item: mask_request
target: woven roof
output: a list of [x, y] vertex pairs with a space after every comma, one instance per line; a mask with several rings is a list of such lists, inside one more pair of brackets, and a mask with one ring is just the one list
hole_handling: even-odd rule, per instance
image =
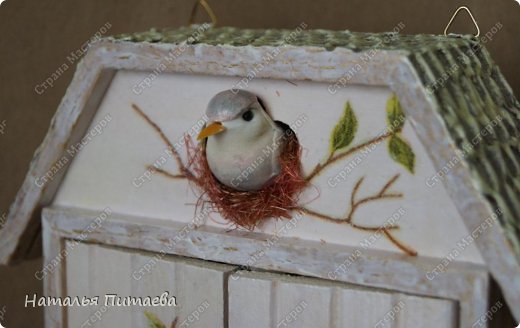
[[[500, 209], [499, 219], [518, 258], [520, 259], [520, 104], [495, 63], [491, 59], [487, 50], [474, 41], [468, 39], [465, 44], [437, 49], [433, 48], [408, 56], [425, 85], [430, 85], [456, 63], [460, 68], [447, 79], [439, 89], [432, 89], [439, 105], [438, 109], [452, 138], [459, 149], [463, 151], [473, 177], [482, 193], [490, 203], [492, 209]], [[467, 56], [466, 53], [474, 53], [476, 56]], [[476, 51], [468, 51], [476, 46]]]
[[138, 42], [165, 43], [176, 44], [185, 42], [189, 44], [199, 44], [241, 46], [278, 46], [283, 45], [323, 47], [328, 50], [333, 50], [338, 47], [345, 48], [355, 51], [369, 50], [375, 47], [386, 50], [400, 50], [419, 51], [432, 46], [441, 48], [450, 45], [464, 45], [471, 37], [455, 38], [447, 38], [443, 36], [431, 35], [405, 35], [393, 32], [379, 33], [362, 33], [345, 30], [341, 31], [319, 30], [304, 30], [300, 33], [294, 33], [296, 30], [284, 29], [242, 29], [231, 27], [227, 27], [204, 29], [196, 25], [192, 27], [182, 27], [178, 29], [158, 31], [154, 29], [144, 32], [117, 35], [112, 37], [119, 40]]
[[[431, 86], [430, 91], [439, 104], [437, 109], [457, 147], [465, 154], [464, 159], [467, 163], [478, 188], [488, 201], [493, 209], [499, 208], [501, 212], [499, 219], [518, 259], [520, 256], [520, 104], [489, 54], [477, 39], [471, 36], [407, 35], [392, 33], [358, 33], [347, 31], [307, 30], [295, 34], [293, 30], [280, 30], [240, 29], [229, 27], [206, 29], [198, 29], [196, 38], [192, 37], [198, 26], [193, 26], [172, 30], [158, 31], [154, 29], [147, 32], [117, 35], [115, 39], [135, 42], [205, 44], [214, 45], [247, 46], [274, 46], [287, 45], [320, 47], [331, 51], [339, 47], [359, 52], [376, 48], [383, 50], [399, 50], [405, 52], [425, 86]], [[481, 138], [478, 142], [474, 141], [476, 137]]]

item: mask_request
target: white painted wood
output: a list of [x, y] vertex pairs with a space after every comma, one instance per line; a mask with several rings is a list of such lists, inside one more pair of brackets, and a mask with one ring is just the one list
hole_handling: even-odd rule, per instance
[[[88, 264], [92, 268], [89, 281], [81, 282], [75, 282], [76, 277], [67, 276], [67, 285], [77, 283], [81, 283], [87, 285], [88, 289], [84, 290], [87, 294], [100, 297], [100, 303], [105, 301], [105, 294], [116, 294], [123, 297], [128, 296], [145, 296], [132, 293], [132, 278], [130, 274], [131, 262], [131, 254], [101, 246], [94, 245], [92, 246], [83, 246], [89, 248]], [[96, 323], [96, 327], [107, 328], [116, 326], [127, 327], [132, 327], [131, 307], [116, 307], [108, 306], [108, 310], [103, 315], [100, 321]], [[69, 321], [69, 327], [75, 327], [82, 324], [84, 321], [76, 322]]]
[[[457, 303], [454, 301], [404, 295], [385, 291], [356, 287], [349, 285], [308, 278], [293, 277], [276, 274], [240, 271], [231, 276], [229, 285], [230, 311], [230, 328], [297, 327], [307, 328], [320, 327], [339, 328], [344, 327], [409, 328], [414, 327], [437, 328], [458, 328], [457, 315]], [[266, 299], [271, 303], [266, 307]], [[258, 298], [261, 306], [257, 307]], [[249, 313], [254, 313], [253, 318]]]
[[[24, 258], [26, 254], [31, 251], [30, 246], [41, 247], [38, 243], [34, 246], [34, 239], [37, 233], [41, 216], [41, 208], [52, 201], [64, 175], [73, 158], [67, 155], [66, 149], [80, 141], [87, 130], [110, 83], [115, 71], [98, 64], [101, 59], [100, 54], [91, 53], [82, 59], [78, 65], [73, 79], [52, 121], [44, 140], [35, 153], [24, 181], [9, 211], [6, 222], [0, 232], [0, 264], [5, 264]], [[36, 182], [57, 167], [56, 163], [63, 163], [62, 167], [44, 184]]]
[[182, 327], [184, 322], [186, 327], [225, 327], [227, 309], [226, 308], [226, 287], [228, 274], [234, 267], [200, 261], [192, 263], [190, 261], [183, 265], [176, 265], [176, 273], [175, 288], [178, 299], [183, 301], [179, 308], [179, 327]]
[[[336, 320], [336, 327], [374, 327], [382, 320], [389, 309], [392, 309], [395, 304], [394, 300], [391, 294], [385, 292], [372, 290], [368, 291], [364, 289], [353, 289], [346, 290], [335, 286], [336, 299], [339, 301], [336, 301], [333, 309]], [[386, 326], [395, 328], [395, 323], [393, 322]]]
[[[277, 308], [271, 306], [273, 300], [271, 299], [272, 282], [266, 279], [243, 278], [240, 276], [246, 272], [238, 271], [237, 273], [230, 276], [228, 284], [229, 310], [229, 327], [250, 327], [253, 323], [255, 328], [272, 328], [271, 312]], [[255, 307], [255, 311], [250, 311], [251, 306]]]
[[[255, 268], [329, 279], [361, 286], [376, 287], [415, 295], [456, 300], [460, 305], [459, 326], [464, 327], [469, 326], [487, 311], [489, 290], [489, 277], [485, 267], [471, 264], [451, 263], [443, 273], [430, 280], [426, 278], [429, 270], [438, 264], [438, 260], [424, 257], [412, 259], [387, 252], [365, 251], [343, 271], [337, 271], [338, 266], [346, 261], [357, 250], [346, 246], [316, 243], [292, 238], [281, 237], [274, 244], [267, 248], [265, 242], [268, 235], [235, 231], [224, 232], [220, 229], [209, 227], [201, 227], [186, 233], [186, 226], [176, 223], [165, 224], [164, 221], [112, 214], [100, 228], [87, 235], [85, 241], [155, 252], [179, 255], [238, 265], [247, 265]], [[48, 231], [52, 231], [60, 238], [70, 239], [77, 238], [77, 231], [83, 229], [98, 213], [73, 209], [49, 208], [44, 210], [44, 221]], [[251, 263], [252, 255], [263, 253]]]
[[[230, 88], [236, 81], [237, 77], [208, 76], [177, 74], [162, 74], [155, 79], [152, 87], [137, 95], [132, 91], [135, 84], [148, 76], [146, 72], [120, 71], [115, 76], [92, 124], [109, 115], [113, 118], [102, 134], [86, 145], [74, 160], [54, 200], [53, 205], [100, 210], [109, 205], [116, 212], [155, 218], [170, 221], [188, 222], [194, 218], [194, 207], [199, 197], [185, 181], [173, 181], [158, 174], [153, 175], [150, 181], [141, 177], [146, 167], [164, 155], [165, 145], [155, 132], [131, 108], [131, 103], [136, 103], [161, 126], [173, 142], [181, 140], [185, 132], [197, 126], [210, 99], [218, 92]], [[403, 131], [404, 136], [411, 144], [417, 158], [415, 174], [411, 174], [389, 157], [387, 140], [365, 154], [359, 153], [332, 166], [315, 179], [302, 200], [311, 209], [337, 217], [344, 216], [348, 209], [348, 200], [356, 180], [366, 177], [360, 192], [360, 198], [376, 192], [396, 173], [402, 174], [391, 191], [404, 193], [404, 199], [379, 201], [361, 207], [355, 216], [356, 222], [372, 226], [384, 224], [391, 216], [401, 228], [396, 234], [399, 239], [415, 248], [422, 256], [445, 257], [468, 232], [454, 204], [441, 182], [430, 188], [426, 182], [435, 172], [426, 150], [407, 121]], [[307, 174], [328, 155], [330, 134], [340, 117], [346, 101], [350, 101], [359, 121], [358, 134], [351, 145], [357, 145], [375, 137], [387, 129], [386, 104], [391, 92], [389, 88], [369, 86], [348, 86], [331, 97], [326, 84], [299, 80], [296, 86], [284, 80], [255, 79], [248, 85], [248, 90], [260, 96], [274, 117], [289, 124], [300, 122], [295, 132], [306, 153], [301, 162]], [[368, 233], [305, 216], [296, 228], [286, 232], [287, 236], [330, 243], [358, 246], [369, 237]], [[484, 264], [475, 245], [471, 243], [455, 260]], [[401, 252], [383, 236], [371, 244], [369, 248]], [[206, 224], [226, 229], [231, 226], [215, 212]], [[275, 234], [281, 223], [272, 220], [257, 229], [261, 232]], [[170, 156], [163, 168], [171, 172], [177, 172], [175, 160]], [[186, 150], [182, 142], [177, 145], [184, 158]], [[354, 168], [344, 169], [359, 160]]]
[[[34, 273], [36, 278], [43, 280], [43, 287], [45, 296], [54, 297], [58, 297], [66, 294], [65, 281], [66, 274], [65, 269], [65, 264], [63, 258], [64, 240], [54, 227], [48, 220], [42, 220], [42, 233], [44, 258], [42, 271]], [[67, 319], [66, 312], [62, 307], [56, 306], [50, 306], [45, 308], [44, 315], [45, 328], [62, 328]]]
[[[131, 268], [122, 274], [128, 275], [129, 273], [135, 281], [132, 285], [132, 295], [159, 295], [168, 289], [173, 294], [177, 289], [176, 280], [183, 277], [178, 277], [178, 264], [168, 259], [155, 260], [154, 258], [158, 254], [141, 254], [136, 252], [131, 255]], [[181, 314], [181, 309], [185, 308], [184, 304], [180, 304], [178, 308], [162, 307], [148, 307], [140, 309], [139, 308], [132, 312], [132, 316], [133, 327], [147, 327], [147, 322], [142, 314], [145, 310], [153, 313], [159, 317], [164, 323], [168, 323], [175, 319], [175, 317]], [[142, 272], [139, 270], [152, 266], [150, 272], [146, 271]], [[199, 293], [194, 293], [195, 297], [199, 297]]]
[[458, 327], [457, 323], [458, 319], [458, 307], [456, 302], [437, 299], [427, 298], [405, 295], [398, 295], [398, 302], [395, 304], [403, 304], [402, 309], [396, 313], [399, 328], [411, 328], [422, 327], [427, 328], [450, 327]]
[[[67, 268], [67, 295], [85, 295], [89, 297], [100, 296], [99, 307], [68, 308], [68, 327], [132, 327], [137, 328], [146, 327], [148, 323], [143, 311], [150, 311], [168, 325], [178, 316], [178, 326], [193, 327], [224, 327], [225, 314], [224, 291], [226, 273], [234, 267], [169, 256], [157, 256], [157, 254], [142, 253], [92, 244], [80, 244], [73, 248], [68, 257]], [[109, 294], [138, 297], [158, 296], [166, 291], [177, 298], [177, 307], [122, 307], [104, 306], [104, 295]]]
[[[64, 280], [66, 284], [66, 291], [67, 295], [74, 296], [92, 295], [90, 288], [91, 275], [95, 273], [94, 272], [90, 259], [90, 249], [85, 245], [78, 245], [74, 247], [74, 243], [69, 241], [64, 244], [72, 250], [66, 261], [66, 276]], [[76, 323], [76, 326], [81, 327], [83, 322], [85, 322], [94, 314], [98, 307], [88, 307], [71, 307], [67, 309], [67, 320], [71, 323]], [[88, 324], [84, 327], [88, 327]]]

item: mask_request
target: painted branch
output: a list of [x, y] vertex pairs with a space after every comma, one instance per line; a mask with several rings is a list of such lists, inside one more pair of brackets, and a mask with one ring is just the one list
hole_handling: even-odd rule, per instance
[[175, 148], [172, 143], [165, 134], [159, 126], [141, 109], [135, 104], [132, 104], [132, 108], [156, 131], [159, 135], [174, 157], [182, 174], [187, 178], [191, 180], [195, 178], [189, 170], [184, 164], [178, 152]]
[[385, 184], [377, 194], [357, 200], [356, 199], [357, 194], [364, 180], [364, 177], [360, 178], [356, 183], [353, 189], [350, 199], [350, 208], [345, 218], [336, 218], [302, 207], [297, 210], [323, 220], [339, 224], [347, 224], [356, 229], [364, 231], [381, 232], [395, 245], [405, 253], [412, 256], [416, 256], [418, 254], [415, 250], [399, 241], [396, 237], [391, 234], [391, 230], [397, 229], [400, 227], [394, 225], [382, 226], [366, 226], [352, 222], [353, 217], [356, 211], [361, 205], [378, 200], [390, 198], [401, 198], [403, 195], [399, 193], [387, 193], [387, 192], [400, 176], [400, 174], [396, 174]]
[[357, 152], [366, 147], [379, 143], [393, 135], [394, 132], [390, 131], [377, 137], [359, 145], [355, 146], [351, 148], [347, 151], [339, 154], [331, 153], [325, 162], [317, 164], [311, 173], [306, 177], [307, 181], [310, 181], [316, 176], [320, 173], [326, 168], [334, 163], [339, 160], [347, 157]]
[[148, 167], [147, 168], [154, 173], [158, 173], [166, 177], [173, 179], [184, 179], [188, 178], [184, 175], [182, 174], [174, 174], [162, 169], [156, 168], [156, 167], [152, 165], [148, 165]]
[[397, 174], [391, 178], [382, 188], [376, 195], [366, 197], [356, 201], [356, 197], [359, 190], [364, 180], [364, 177], [360, 178], [355, 185], [351, 196], [350, 201], [351, 206], [348, 214], [345, 219], [346, 221], [351, 222], [354, 214], [359, 207], [364, 204], [386, 198], [401, 198], [403, 195], [399, 193], [385, 193], [397, 180], [400, 176], [400, 174]]
[[399, 226], [392, 225], [386, 226], [365, 226], [361, 225], [341, 219], [325, 215], [321, 213], [310, 210], [304, 207], [297, 209], [304, 213], [318, 218], [326, 221], [335, 223], [340, 224], [347, 224], [356, 229], [363, 231], [376, 232], [380, 232], [384, 233], [385, 237], [391, 242], [398, 248], [406, 254], [410, 256], [417, 256], [418, 252], [411, 247], [405, 244], [399, 240], [390, 231], [399, 229]]
[[407, 245], [403, 243], [394, 236], [393, 236], [391, 232], [385, 229], [383, 231], [385, 235], [391, 242], [408, 255], [411, 256], [417, 256], [418, 252], [414, 249]]
[[296, 210], [309, 215], [321, 219], [325, 221], [332, 222], [338, 224], [346, 224], [351, 226], [356, 229], [364, 231], [377, 231], [383, 229], [392, 230], [399, 229], [399, 226], [394, 225], [390, 225], [386, 227], [376, 226], [366, 226], [354, 223], [349, 221], [345, 219], [333, 217], [304, 207], [299, 207], [294, 210]]

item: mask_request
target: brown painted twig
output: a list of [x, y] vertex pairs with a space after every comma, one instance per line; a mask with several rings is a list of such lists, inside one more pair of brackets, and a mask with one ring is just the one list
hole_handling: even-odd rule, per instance
[[[322, 220], [339, 224], [346, 224], [351, 226], [356, 229], [366, 231], [377, 231], [383, 228], [380, 226], [366, 226], [357, 224], [341, 218], [335, 218], [304, 207], [300, 207], [295, 210], [313, 216]], [[399, 229], [399, 227], [394, 225], [390, 225], [392, 226], [385, 227], [385, 229], [392, 230]]]
[[371, 202], [386, 198], [402, 198], [403, 195], [400, 193], [387, 193], [387, 191], [396, 181], [401, 175], [397, 174], [389, 180], [377, 194], [357, 200], [356, 199], [357, 194], [364, 180], [364, 177], [360, 178], [354, 187], [351, 197], [350, 204], [350, 210], [346, 218], [347, 222], [352, 222], [352, 218], [356, 210], [362, 205]]
[[173, 145], [173, 144], [159, 126], [141, 109], [135, 104], [132, 104], [132, 108], [157, 132], [169, 150], [172, 154], [176, 161], [181, 174], [173, 174], [157, 168], [151, 165], [147, 167], [152, 171], [159, 173], [170, 178], [178, 179], [181, 178], [186, 178], [193, 181], [196, 179], [192, 172], [185, 166], [178, 152]]
[[182, 174], [174, 174], [162, 169], [160, 169], [152, 165], [149, 165], [147, 168], [153, 173], [157, 173], [164, 176], [168, 178], [175, 179], [186, 179], [186, 176]]
[[372, 145], [377, 144], [390, 137], [395, 133], [391, 131], [383, 134], [359, 145], [355, 146], [351, 148], [347, 151], [337, 154], [333, 152], [329, 156], [324, 163], [318, 163], [315, 167], [311, 172], [306, 178], [307, 181], [310, 181], [327, 167], [339, 160], [348, 157], [364, 148]]
[[356, 229], [364, 231], [381, 232], [396, 246], [407, 254], [415, 257], [418, 253], [415, 250], [399, 241], [396, 237], [392, 235], [391, 231], [398, 229], [400, 227], [395, 225], [371, 226], [367, 226], [352, 222], [354, 215], [359, 207], [366, 204], [380, 200], [385, 199], [402, 198], [403, 194], [398, 193], [387, 192], [398, 179], [400, 175], [398, 174], [390, 179], [376, 194], [359, 199], [357, 197], [358, 192], [365, 178], [360, 178], [355, 185], [350, 198], [350, 206], [349, 210], [344, 218], [337, 218], [314, 211], [304, 207], [300, 207], [296, 210], [323, 220], [339, 224], [346, 224]]
[[419, 254], [416, 250], [400, 241], [396, 237], [392, 235], [390, 231], [386, 230], [382, 230], [384, 231], [386, 237], [395, 245], [405, 253], [408, 255], [412, 256], [416, 256]]

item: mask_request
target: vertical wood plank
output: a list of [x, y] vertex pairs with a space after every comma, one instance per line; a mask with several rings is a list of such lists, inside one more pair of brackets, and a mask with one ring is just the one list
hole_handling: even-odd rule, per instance
[[[87, 245], [81, 244], [76, 244], [68, 240], [65, 244], [69, 251], [66, 268], [67, 294], [70, 296], [94, 296], [89, 294], [90, 269], [89, 262], [89, 249]], [[81, 326], [89, 327], [90, 317], [96, 310], [89, 306], [77, 306], [67, 308], [69, 326], [72, 327], [83, 327]]]
[[[63, 260], [57, 260], [62, 259], [62, 253], [64, 246], [64, 240], [56, 233], [52, 224], [47, 218], [42, 219], [42, 229], [44, 260], [44, 270], [35, 274], [41, 276], [43, 280], [45, 296], [56, 297], [62, 296], [66, 293], [65, 276], [64, 268], [65, 264]], [[47, 306], [44, 311], [44, 320], [46, 328], [59, 328], [66, 327], [66, 323], [67, 317], [66, 312], [62, 307], [56, 306]], [[51, 268], [47, 272], [45, 268]], [[56, 260], [58, 265], [54, 264]]]
[[311, 327], [330, 327], [332, 288], [324, 284], [313, 283], [312, 279], [300, 278], [288, 278], [288, 281], [279, 281], [279, 286], [276, 290], [276, 295], [278, 307], [278, 311], [276, 321], [276, 327], [301, 327], [304, 325]]
[[234, 267], [209, 262], [199, 261], [185, 260], [176, 262], [176, 279], [175, 283], [177, 296], [183, 303], [179, 305], [180, 327], [184, 321], [187, 327], [211, 327], [220, 328], [226, 326], [224, 313], [228, 310], [223, 307], [227, 303], [224, 298], [227, 296], [224, 290], [225, 280], [228, 278], [226, 272], [231, 271]]
[[[100, 305], [105, 303], [105, 294], [116, 294], [122, 297], [129, 296], [133, 296], [131, 287], [132, 282], [130, 274], [131, 270], [131, 253], [97, 245], [89, 245], [89, 264], [92, 269], [89, 281], [89, 292], [94, 295], [100, 296]], [[111, 306], [109, 304], [101, 319], [96, 323], [95, 327], [105, 328], [122, 327], [132, 327], [131, 307], [125, 307]]]
[[394, 327], [393, 323], [384, 324], [380, 323], [383, 319], [388, 310], [392, 308], [392, 296], [389, 292], [373, 291], [365, 289], [350, 289], [342, 288], [340, 296], [340, 306], [336, 309], [339, 311], [338, 318], [338, 323], [335, 327], [374, 327], [378, 328], [387, 327]]
[[[171, 295], [175, 295], [175, 281], [176, 277], [175, 262], [166, 261], [156, 258], [157, 254], [146, 254], [134, 253], [132, 256], [132, 269], [129, 273], [132, 277], [132, 295], [145, 297], [146, 296], [155, 296], [160, 295], [166, 291]], [[171, 323], [179, 313], [177, 307], [151, 307], [132, 308], [132, 328], [148, 327], [148, 323], [145, 315], [145, 311], [149, 311], [155, 315], [165, 323]]]
[[[229, 328], [239, 328], [243, 327], [262, 328], [271, 328], [271, 288], [272, 282], [267, 279], [257, 278], [248, 274], [245, 278], [243, 275], [245, 271], [240, 271], [230, 276], [228, 287], [229, 291]], [[253, 303], [256, 310], [252, 311], [250, 308]]]
[[404, 295], [396, 295], [396, 299], [404, 305], [400, 311], [396, 311], [397, 316], [397, 320], [399, 323], [398, 328], [413, 328], [417, 327], [428, 328], [435, 328], [439, 327], [454, 328], [458, 327], [458, 310], [457, 303], [453, 301]]

